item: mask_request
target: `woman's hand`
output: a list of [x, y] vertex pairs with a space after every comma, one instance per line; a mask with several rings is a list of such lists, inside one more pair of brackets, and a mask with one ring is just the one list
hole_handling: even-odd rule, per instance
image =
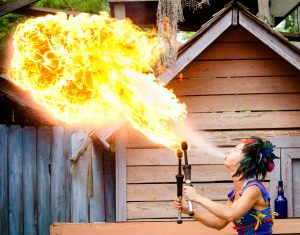
[[189, 214], [188, 205], [186, 201], [187, 200], [182, 199], [181, 197], [177, 197], [174, 201], [174, 205], [176, 209], [181, 209], [182, 211], [182, 213], [187, 214]]
[[183, 189], [183, 194], [186, 200], [193, 201], [193, 202], [196, 201], [199, 195], [194, 187], [188, 186], [184, 186]]

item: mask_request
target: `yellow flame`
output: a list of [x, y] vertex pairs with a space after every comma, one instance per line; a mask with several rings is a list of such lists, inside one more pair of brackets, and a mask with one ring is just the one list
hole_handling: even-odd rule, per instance
[[13, 81], [24, 89], [30, 91], [36, 102], [44, 106], [58, 119], [68, 123], [96, 123], [105, 120], [116, 120], [123, 115], [137, 129], [143, 133], [151, 140], [174, 149], [181, 139], [176, 133], [176, 123], [186, 116], [186, 106], [179, 102], [175, 95], [156, 79], [153, 67], [157, 65], [160, 54], [162, 50], [159, 45], [159, 40], [155, 31], [145, 32], [128, 20], [116, 20], [103, 13], [96, 15], [81, 14], [69, 17], [63, 13], [57, 14], [28, 20], [17, 27], [14, 36], [14, 51], [11, 63], [10, 74]]

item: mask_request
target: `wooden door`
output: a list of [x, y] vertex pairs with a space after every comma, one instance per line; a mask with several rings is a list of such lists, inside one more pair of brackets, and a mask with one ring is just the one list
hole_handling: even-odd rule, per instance
[[300, 137], [276, 137], [271, 139], [271, 142], [276, 145], [275, 153], [281, 160], [277, 159], [275, 163], [276, 166], [270, 177], [271, 181], [270, 183], [271, 203], [273, 210], [274, 208], [274, 200], [277, 194], [277, 188], [278, 180], [282, 179], [283, 181], [285, 192], [285, 196], [288, 201], [288, 217], [300, 217]]

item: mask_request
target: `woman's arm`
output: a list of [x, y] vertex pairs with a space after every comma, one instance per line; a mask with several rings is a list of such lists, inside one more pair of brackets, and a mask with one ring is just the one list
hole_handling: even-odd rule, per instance
[[212, 214], [208, 213], [195, 209], [193, 218], [200, 222], [204, 225], [208, 227], [210, 227], [219, 230], [223, 229], [229, 222], [216, 216]]
[[194, 202], [198, 203], [209, 211], [216, 216], [229, 222], [235, 221], [241, 217], [253, 207], [258, 200], [261, 195], [260, 191], [258, 187], [250, 187], [245, 190], [240, 198], [234, 202], [231, 206], [225, 205], [212, 201], [204, 196], [200, 195], [196, 192], [195, 188], [188, 186], [184, 186], [183, 192], [187, 200], [190, 200]]
[[[228, 223], [226, 220], [219, 218], [212, 214], [200, 211], [201, 210], [194, 209], [194, 214], [193, 218], [200, 222], [204, 225], [219, 230], [224, 228]], [[179, 199], [175, 199], [174, 204], [177, 209], [182, 209], [182, 212], [186, 214], [188, 214], [189, 213], [188, 208], [188, 206], [185, 200], [180, 201]]]

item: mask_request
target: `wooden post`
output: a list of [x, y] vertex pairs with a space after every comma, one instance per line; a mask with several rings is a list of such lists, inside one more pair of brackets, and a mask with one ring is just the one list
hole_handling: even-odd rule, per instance
[[233, 26], [237, 26], [239, 23], [239, 9], [237, 8], [233, 8], [232, 11], [232, 24]]
[[126, 131], [124, 127], [119, 130], [118, 135], [116, 141], [116, 221], [126, 221], [127, 219], [126, 196]]
[[34, 235], [37, 234], [37, 206], [36, 201], [37, 203], [36, 176], [36, 129], [33, 127], [24, 127], [23, 130], [23, 186], [24, 214], [24, 234], [30, 234]]
[[106, 206], [104, 200], [104, 193], [106, 190], [104, 183], [104, 167], [106, 167], [106, 165], [103, 161], [103, 150], [99, 141], [93, 141], [93, 146], [88, 146], [93, 148], [92, 151], [92, 162], [93, 184], [93, 194], [91, 198], [89, 199], [90, 201], [90, 222], [105, 222], [105, 208]]
[[65, 167], [64, 152], [64, 127], [58, 126], [53, 128], [53, 138], [51, 166], [51, 202], [52, 222], [61, 222], [66, 221], [65, 200], [65, 178], [64, 173], [66, 169]]
[[105, 214], [106, 222], [115, 222], [116, 220], [116, 194], [115, 173], [115, 157], [113, 153], [109, 150], [104, 149], [106, 150], [103, 150], [104, 164], [104, 178], [105, 198]]
[[[87, 183], [87, 176], [88, 172], [87, 165], [87, 155], [86, 151], [81, 155], [75, 164], [77, 165], [72, 173], [72, 207], [71, 222], [89, 222], [88, 209]], [[78, 132], [72, 134], [71, 140], [72, 142], [72, 157], [78, 152], [78, 150], [84, 142], [88, 135], [82, 131]]]
[[[270, 174], [270, 195], [271, 207], [272, 211], [275, 211], [274, 205], [274, 201], [277, 196], [277, 188], [278, 182], [280, 179], [280, 159], [275, 159], [274, 161], [275, 167], [271, 173]], [[281, 158], [281, 149], [279, 148], [275, 148], [274, 150], [274, 154], [278, 157]], [[270, 141], [274, 144], [272, 140]]]
[[126, 18], [126, 14], [125, 3], [114, 3], [113, 8], [113, 14], [112, 14], [115, 18], [120, 19], [124, 19]]
[[0, 164], [1, 168], [0, 173], [0, 234], [8, 234], [8, 160], [7, 156], [8, 138], [8, 129], [6, 125], [0, 125]]
[[71, 221], [72, 201], [72, 193], [71, 189], [72, 185], [71, 174], [71, 163], [70, 158], [72, 155], [71, 137], [73, 132], [74, 131], [70, 128], [65, 127], [64, 140], [64, 153], [65, 169], [66, 169], [64, 173], [65, 173], [65, 201], [66, 209], [65, 207], [66, 215], [66, 221]]
[[50, 128], [46, 127], [39, 127], [37, 135], [37, 186], [38, 208], [38, 234], [49, 234], [49, 227], [51, 223], [51, 200], [50, 196], [51, 192], [50, 187], [50, 183], [51, 159], [50, 161], [51, 155], [51, 143], [52, 133]]
[[9, 200], [9, 224], [8, 222], [9, 230], [9, 235], [16, 235], [23, 234], [23, 201], [22, 178], [23, 174], [22, 169], [23, 160], [22, 162], [22, 127], [14, 125], [9, 127], [8, 146], [8, 160], [9, 158], [8, 164]]

